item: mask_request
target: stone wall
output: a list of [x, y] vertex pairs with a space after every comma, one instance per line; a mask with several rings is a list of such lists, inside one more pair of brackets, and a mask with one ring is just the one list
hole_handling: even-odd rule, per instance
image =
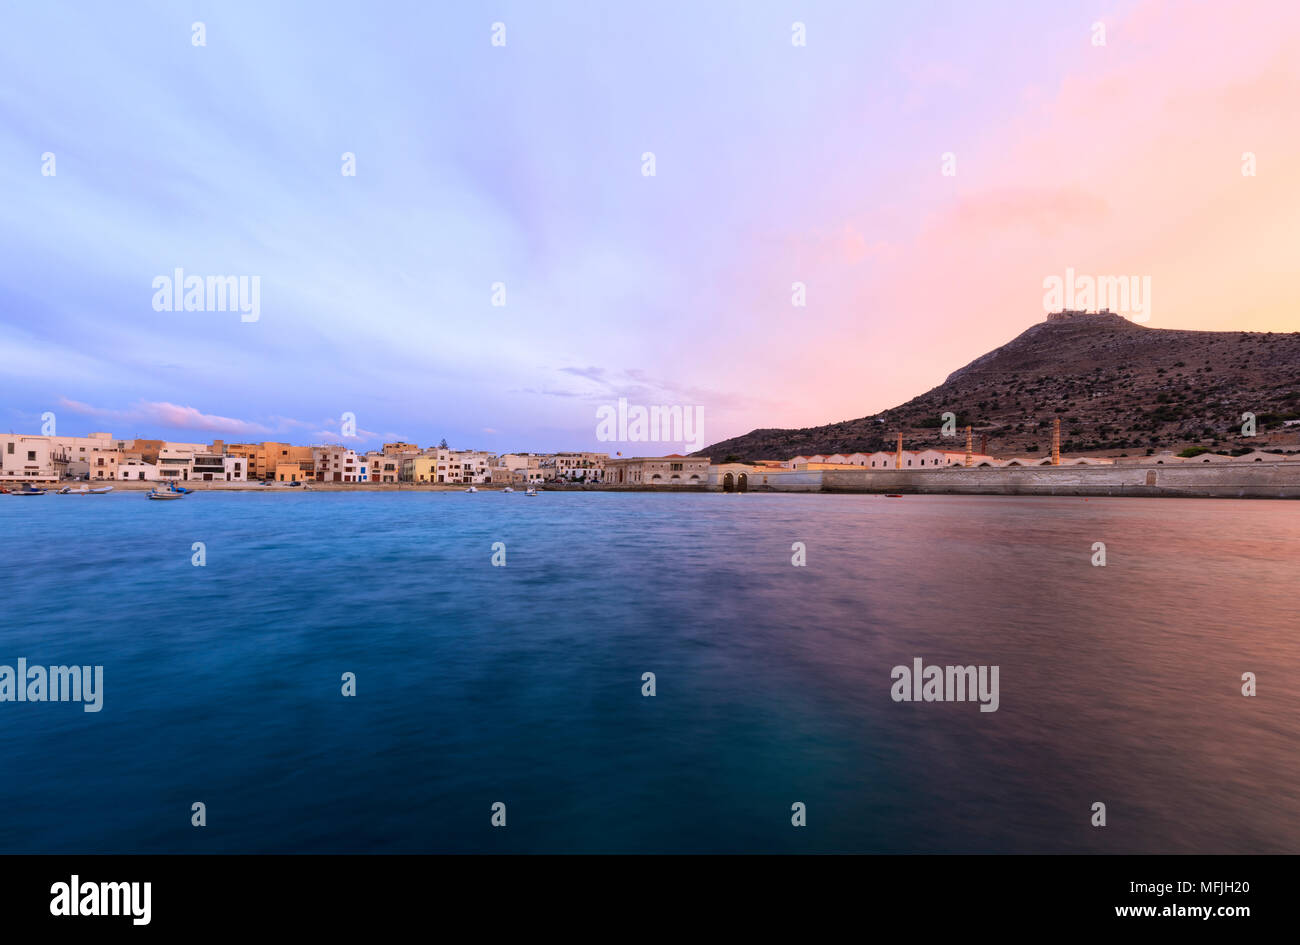
[[1201, 466], [1165, 466], [1159, 465], [972, 468], [943, 468], [932, 470], [822, 471], [822, 491], [930, 494], [1148, 496], [1300, 498], [1300, 463], [1260, 463]]

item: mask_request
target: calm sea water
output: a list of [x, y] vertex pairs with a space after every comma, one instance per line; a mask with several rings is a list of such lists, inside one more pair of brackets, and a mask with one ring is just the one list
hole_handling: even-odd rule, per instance
[[[139, 495], [0, 497], [0, 663], [104, 665], [104, 709], [96, 715], [74, 704], [0, 703], [0, 850], [42, 852], [752, 851], [757, 852], [1300, 852], [1300, 625], [1296, 605], [1300, 503], [1122, 499], [565, 493], [562, 494], [203, 493], [166, 504]], [[975, 703], [895, 703], [890, 696], [892, 666], [924, 661], [1000, 666], [1000, 710], [982, 714]], [[1089, 826], [1092, 802], [1107, 804], [1107, 827]], [[190, 826], [192, 802], [207, 804], [208, 827]], [[1257, 673], [1258, 697], [1241, 696], [1241, 673]], [[490, 826], [492, 803], [507, 804], [507, 828]], [[807, 804], [807, 828], [790, 826], [792, 803]], [[1093, 542], [1107, 543], [1107, 567], [1091, 566]], [[358, 696], [341, 696], [342, 673], [356, 673]], [[793, 542], [807, 544], [807, 567], [791, 566]], [[657, 696], [641, 696], [641, 674], [656, 673]], [[194, 541], [206, 543], [206, 567], [190, 564]], [[506, 567], [490, 565], [496, 541], [506, 543]]]

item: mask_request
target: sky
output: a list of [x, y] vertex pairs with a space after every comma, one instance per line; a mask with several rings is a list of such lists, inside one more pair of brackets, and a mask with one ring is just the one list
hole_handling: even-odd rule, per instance
[[[164, 3], [0, 3], [0, 428], [35, 434], [51, 412], [60, 434], [375, 445], [393, 439], [496, 451], [599, 449], [597, 411], [615, 403], [700, 407], [706, 444], [761, 427], [804, 427], [867, 415], [908, 400], [1044, 317], [1045, 279], [1076, 273], [1150, 278], [1149, 328], [1300, 331], [1300, 4], [1204, 2], [655, 2], [280, 3], [190, 0]], [[156, 311], [155, 279], [183, 274], [258, 278], [257, 320], [233, 311]]]

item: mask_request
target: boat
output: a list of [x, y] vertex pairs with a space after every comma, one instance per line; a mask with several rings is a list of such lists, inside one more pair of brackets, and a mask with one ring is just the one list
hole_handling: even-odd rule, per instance
[[180, 499], [187, 493], [179, 491], [168, 490], [160, 491], [155, 489], [147, 492], [147, 498], [154, 500], [165, 500]]
[[114, 490], [112, 485], [99, 487], [89, 489], [85, 494], [106, 494]]
[[174, 483], [168, 483], [169, 491], [183, 495], [191, 493], [194, 490], [179, 486]]
[[535, 488], [530, 487], [525, 493], [526, 496], [535, 496], [538, 494]]
[[514, 491], [510, 486], [506, 486], [502, 491], [504, 492], [502, 493], [513, 493]]
[[43, 489], [38, 489], [29, 485], [22, 489], [12, 492], [13, 495], [26, 495], [30, 496], [37, 495], [45, 495], [47, 490]]
[[57, 491], [56, 494], [63, 495], [68, 494], [72, 492], [71, 486], [65, 486]]
[[478, 491], [475, 486], [471, 485], [468, 489], [465, 490], [466, 493], [475, 493]]

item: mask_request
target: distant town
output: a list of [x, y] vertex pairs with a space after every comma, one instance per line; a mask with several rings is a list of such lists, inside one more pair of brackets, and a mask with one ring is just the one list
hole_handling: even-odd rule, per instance
[[116, 439], [107, 431], [84, 436], [11, 435], [0, 438], [0, 483], [41, 484], [77, 480], [111, 483], [189, 483], [233, 486], [259, 484], [294, 486], [328, 483], [331, 487], [442, 486], [536, 487], [544, 484], [609, 488], [690, 488], [729, 491], [825, 491], [836, 487], [851, 489], [873, 473], [917, 473], [962, 470], [972, 473], [1032, 467], [1217, 466], [1263, 463], [1300, 468], [1300, 455], [1254, 451], [1235, 456], [1196, 449], [1131, 457], [1062, 456], [1058, 421], [1049, 455], [998, 457], [974, 450], [970, 427], [965, 429], [965, 449], [905, 449], [903, 435], [898, 433], [895, 449], [888, 451], [800, 455], [782, 459], [713, 462], [709, 457], [678, 455], [631, 457], [596, 452], [506, 453], [451, 449], [445, 442], [426, 448], [410, 442], [385, 443], [379, 450], [361, 452], [341, 444], [303, 446], [269, 440], [258, 443], [194, 443], [152, 439]]
[[408, 442], [385, 443], [380, 450], [363, 452], [338, 444], [304, 446], [272, 441], [256, 443], [196, 443], [149, 439], [116, 439], [108, 432], [94, 432], [86, 436], [11, 435], [1, 439], [0, 479], [24, 482], [56, 482], [68, 479], [130, 482], [402, 484], [423, 485], [532, 485], [546, 483], [703, 485], [708, 475], [709, 459], [678, 456], [625, 458], [596, 452], [506, 453], [451, 449], [445, 443], [427, 448]]

